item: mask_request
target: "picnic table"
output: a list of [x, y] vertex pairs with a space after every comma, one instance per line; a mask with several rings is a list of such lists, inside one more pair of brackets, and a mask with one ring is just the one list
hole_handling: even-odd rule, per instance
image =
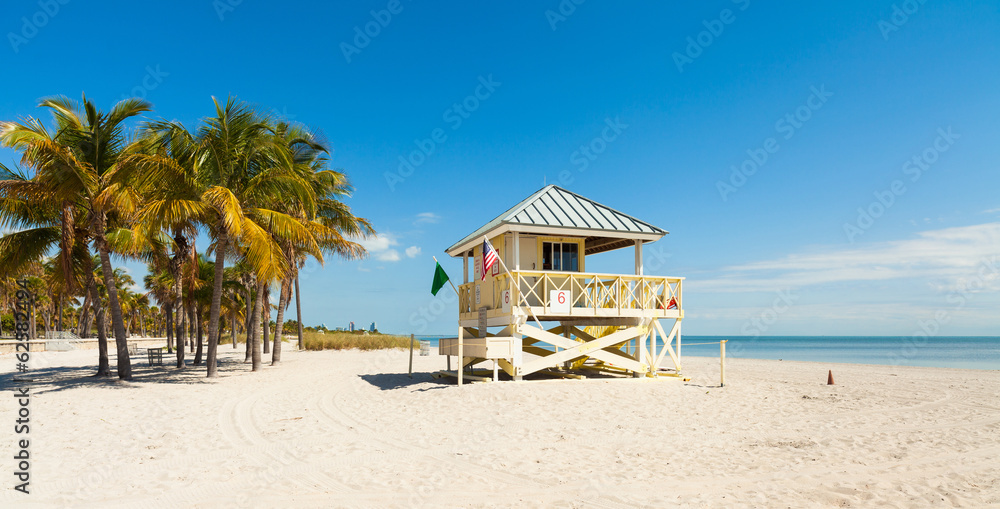
[[156, 348], [146, 348], [147, 352], [148, 362], [150, 366], [156, 365], [158, 366], [162, 366], [162, 357], [163, 347], [158, 347]]

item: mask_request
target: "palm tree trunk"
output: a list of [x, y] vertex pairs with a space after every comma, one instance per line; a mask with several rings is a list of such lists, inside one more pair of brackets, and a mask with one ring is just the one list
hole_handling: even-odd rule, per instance
[[109, 305], [116, 344], [117, 356], [117, 373], [120, 379], [131, 380], [132, 376], [131, 367], [125, 330], [117, 289], [113, 279], [113, 269], [110, 259], [109, 249], [104, 238], [105, 233], [103, 217], [99, 223], [98, 238], [96, 242], [101, 261], [103, 278], [107, 289]]
[[232, 312], [232, 346], [235, 350], [237, 346], [237, 315], [234, 309]]
[[51, 314], [47, 309], [42, 312], [43, 327], [45, 334], [46, 338], [49, 338], [50, 325], [51, 319]]
[[34, 296], [31, 300], [32, 300], [30, 308], [30, 339], [33, 340], [37, 339], [37, 307], [35, 304]]
[[173, 353], [173, 331], [172, 327], [173, 323], [172, 316], [173, 315], [171, 303], [164, 303], [163, 305], [165, 316], [167, 341], [168, 355]]
[[178, 300], [178, 307], [175, 319], [176, 325], [175, 340], [177, 368], [184, 368], [185, 348], [185, 341], [184, 341], [186, 325], [186, 314], [184, 310], [183, 300]]
[[252, 371], [259, 371], [261, 367], [261, 329], [260, 325], [266, 284], [262, 282], [258, 282], [257, 296], [255, 301], [254, 308], [251, 333], [253, 338], [251, 351]]
[[111, 376], [110, 369], [108, 351], [107, 338], [104, 332], [105, 327], [103, 310], [100, 307], [100, 302], [96, 282], [93, 278], [93, 270], [88, 268], [89, 274], [87, 283], [88, 291], [88, 295], [91, 296], [91, 304], [93, 305], [97, 323], [98, 335], [99, 365], [96, 376]]
[[[227, 249], [228, 237], [224, 224], [220, 221], [219, 235], [216, 245], [216, 257], [213, 292], [210, 308], [209, 325], [209, 340], [207, 358], [207, 377], [213, 377], [217, 375], [217, 351], [219, 339], [221, 306], [224, 274], [225, 253]], [[233, 336], [233, 342], [235, 348], [236, 339], [234, 327]]]
[[288, 296], [290, 289], [291, 276], [283, 278], [279, 295], [279, 300], [276, 321], [276, 325], [271, 365], [276, 365], [280, 362], [281, 354], [281, 348], [283, 329], [284, 311], [287, 306]]
[[195, 311], [195, 306], [192, 298], [187, 305], [188, 328], [187, 333], [187, 344], [191, 352], [194, 352], [194, 346], [196, 328]]
[[301, 311], [300, 298], [299, 281], [298, 272], [296, 271], [294, 283], [295, 288], [294, 289], [296, 304], [297, 326], [298, 346], [299, 350], [304, 349], [303, 338], [303, 328]]
[[63, 331], [63, 301], [61, 295], [57, 303], [57, 314], [58, 312], [57, 321], [57, 331]]
[[265, 290], [264, 297], [264, 302], [262, 308], [263, 341], [262, 343], [263, 349], [263, 353], [266, 354], [270, 353], [270, 348], [269, 337], [270, 329], [269, 325], [270, 319], [270, 310], [269, 299], [270, 291], [269, 287]]
[[252, 353], [252, 342], [254, 310], [254, 302], [250, 288], [249, 286], [245, 291], [247, 304], [246, 319], [246, 340], [245, 349], [246, 351], [245, 362], [251, 361]]
[[196, 306], [196, 316], [197, 338], [197, 342], [194, 365], [201, 365], [203, 350], [203, 334], [202, 321], [201, 306]]
[[90, 301], [91, 297], [89, 289], [85, 289], [84, 301], [80, 309], [77, 322], [77, 335], [82, 338], [86, 338], [89, 334], [89, 328], [84, 330], [84, 325], [87, 325], [89, 321], [89, 317]]

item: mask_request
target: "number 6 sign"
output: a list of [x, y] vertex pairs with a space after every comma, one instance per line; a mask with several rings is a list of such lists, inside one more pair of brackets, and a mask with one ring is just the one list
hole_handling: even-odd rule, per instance
[[510, 294], [510, 290], [503, 290], [501, 293], [501, 304], [503, 313], [509, 313], [511, 309]]
[[570, 314], [570, 290], [550, 290], [549, 311], [552, 314], [563, 314], [567, 315]]

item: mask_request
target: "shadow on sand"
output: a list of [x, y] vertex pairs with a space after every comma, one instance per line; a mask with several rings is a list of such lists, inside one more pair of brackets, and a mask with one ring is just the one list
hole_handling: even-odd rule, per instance
[[433, 383], [433, 385], [414, 390], [423, 391], [442, 388], [449, 385], [446, 379], [433, 379], [428, 372], [415, 372], [412, 378], [406, 373], [390, 373], [368, 374], [358, 375], [364, 381], [382, 390], [393, 390], [402, 389], [421, 384]]
[[[136, 389], [148, 384], [187, 384], [210, 383], [206, 376], [204, 360], [201, 365], [193, 365], [193, 359], [185, 359], [185, 368], [177, 369], [175, 358], [164, 355], [163, 366], [149, 366], [144, 356], [132, 357], [132, 381], [119, 381], [116, 369], [117, 359], [112, 355], [110, 359], [110, 377], [96, 377], [97, 366], [54, 366], [43, 368], [31, 369], [25, 373], [10, 373], [0, 377], [0, 391], [8, 391], [21, 387], [29, 386], [33, 394], [40, 394], [86, 387], [90, 388], [97, 387], [113, 389]], [[250, 369], [242, 362], [235, 359], [221, 357], [218, 363], [220, 377]]]

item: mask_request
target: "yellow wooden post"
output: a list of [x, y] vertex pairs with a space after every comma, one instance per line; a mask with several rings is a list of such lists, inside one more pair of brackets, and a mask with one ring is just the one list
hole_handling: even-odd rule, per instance
[[725, 352], [727, 339], [720, 341], [720, 379], [720, 387], [725, 387]]
[[457, 377], [458, 383], [457, 381], [458, 386], [461, 386], [463, 382], [464, 354], [463, 349], [463, 340], [464, 328], [460, 324], [458, 334], [458, 364], [457, 368], [458, 370]]

